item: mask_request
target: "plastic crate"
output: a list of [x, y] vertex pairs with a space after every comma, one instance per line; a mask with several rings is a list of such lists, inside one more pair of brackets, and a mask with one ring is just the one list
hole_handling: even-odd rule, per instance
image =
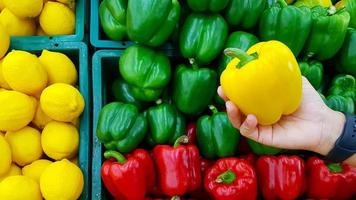
[[47, 43], [51, 42], [55, 43], [66, 42], [82, 42], [84, 38], [84, 34], [86, 14], [86, 4], [87, 4], [86, 0], [76, 0], [76, 8], [75, 12], [76, 18], [76, 26], [75, 33], [72, 35], [50, 36], [17, 36], [11, 37], [11, 44], [15, 44], [13, 45], [24, 43], [29, 43], [33, 44], [42, 43]]
[[89, 112], [91, 105], [89, 90], [88, 69], [88, 50], [86, 44], [79, 42], [68, 42], [64, 43], [44, 43], [33, 45], [25, 44], [21, 43], [17, 44], [12, 43], [9, 50], [22, 50], [30, 52], [39, 55], [44, 48], [51, 51], [60, 52], [66, 54], [73, 62], [76, 66], [78, 71], [78, 77], [79, 89], [84, 98], [85, 102], [85, 108], [80, 120], [80, 144], [78, 154], [78, 163], [83, 173], [85, 178], [84, 183], [84, 189], [80, 199], [85, 200], [90, 199], [90, 191], [89, 193], [90, 183], [89, 168], [91, 163], [89, 157], [90, 153], [90, 139], [89, 134], [91, 133], [90, 128], [90, 114]]
[[[116, 41], [108, 39], [103, 30], [100, 23], [99, 16], [99, 7], [101, 0], [91, 0], [91, 7], [90, 32], [90, 41], [92, 45], [96, 48], [105, 48], [120, 49], [124, 49], [136, 43], [129, 41]], [[161, 49], [173, 49], [173, 46], [170, 44], [164, 44], [164, 45], [159, 48]]]

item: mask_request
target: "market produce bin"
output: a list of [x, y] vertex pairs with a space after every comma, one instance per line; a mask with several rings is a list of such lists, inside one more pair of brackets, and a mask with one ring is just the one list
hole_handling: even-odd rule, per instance
[[32, 44], [54, 42], [52, 43], [61, 42], [80, 42], [84, 40], [85, 25], [85, 21], [88, 16], [86, 15], [87, 5], [87, 1], [85, 0], [76, 0], [75, 14], [76, 18], [76, 22], [75, 33], [72, 35], [50, 36], [17, 36], [11, 37], [11, 44], [31, 43]]
[[89, 190], [90, 186], [90, 181], [89, 170], [91, 162], [90, 161], [90, 144], [91, 144], [89, 135], [90, 133], [90, 116], [89, 109], [90, 111], [91, 102], [89, 90], [88, 67], [88, 50], [86, 44], [79, 42], [64, 42], [62, 43], [40, 43], [33, 45], [22, 43], [11, 43], [10, 50], [22, 50], [39, 55], [40, 55], [43, 49], [46, 49], [51, 51], [60, 52], [66, 54], [73, 62], [77, 68], [78, 74], [78, 83], [79, 89], [84, 98], [85, 102], [85, 108], [81, 116], [80, 123], [80, 141], [78, 155], [78, 163], [84, 175], [84, 189], [80, 199], [85, 200], [90, 199], [90, 194]]
[[[104, 33], [100, 23], [99, 14], [99, 8], [100, 2], [103, 0], [91, 0], [90, 17], [90, 41], [92, 45], [96, 48], [103, 48], [124, 49], [130, 46], [135, 43], [132, 41], [118, 41], [110, 40]], [[166, 44], [161, 47], [163, 49], [173, 49], [173, 46], [170, 44]]]

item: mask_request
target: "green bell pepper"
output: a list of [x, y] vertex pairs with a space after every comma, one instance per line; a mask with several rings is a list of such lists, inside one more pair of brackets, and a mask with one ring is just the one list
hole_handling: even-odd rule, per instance
[[127, 33], [126, 28], [126, 16], [127, 0], [104, 0], [100, 3], [99, 10], [99, 16], [102, 28], [107, 37], [112, 40], [122, 40], [126, 37]]
[[246, 29], [250, 29], [254, 27], [258, 22], [266, 6], [267, 2], [266, 0], [231, 0], [224, 12], [225, 14], [225, 18], [227, 22], [230, 26], [235, 27]]
[[143, 101], [154, 101], [158, 99], [162, 92], [169, 82], [171, 77], [171, 69], [170, 62], [167, 56], [162, 53], [158, 52], [146, 47], [138, 45], [134, 45], [126, 49], [120, 59], [119, 64], [120, 73], [123, 79], [132, 86], [132, 95], [137, 99]]
[[207, 68], [199, 68], [194, 62], [191, 68], [183, 64], [179, 65], [175, 72], [173, 86], [173, 100], [178, 109], [182, 112], [186, 114], [193, 115], [197, 115], [204, 111], [207, 107], [216, 93], [217, 85], [217, 75], [215, 71], [211, 69]]
[[354, 106], [355, 106], [354, 102], [351, 98], [338, 95], [331, 95], [327, 97], [327, 103], [328, 107], [336, 111], [345, 112], [350, 114], [354, 114], [355, 110]]
[[199, 118], [197, 122], [197, 126], [196, 133], [198, 146], [202, 155], [209, 159], [214, 159], [220, 157], [228, 157], [233, 156], [236, 152], [240, 137], [239, 131], [235, 128], [234, 128], [229, 119], [226, 112], [218, 112], [214, 106], [209, 106], [213, 113], [213, 115], [211, 116], [206, 115]]
[[312, 8], [312, 13], [313, 23], [311, 32], [305, 46], [304, 50], [308, 56], [315, 56], [316, 59], [321, 61], [326, 60], [331, 58], [338, 52], [342, 45], [346, 35], [348, 25], [350, 20], [350, 16], [347, 11], [343, 10], [336, 11], [335, 7], [331, 7], [329, 10], [320, 6], [315, 6], [317, 7]]
[[312, 17], [310, 8], [304, 7], [299, 8], [292, 5], [288, 5], [284, 0], [278, 0], [274, 5], [263, 12], [260, 22], [259, 27], [259, 32], [261, 40], [266, 41], [273, 40], [277, 40], [282, 42], [288, 46], [292, 51], [295, 56], [298, 56], [307, 40], [311, 29], [312, 23]]
[[323, 76], [324, 70], [322, 63], [318, 61], [314, 60], [310, 61], [305, 61], [299, 62], [299, 65], [302, 75], [305, 76], [312, 85], [315, 88], [313, 89], [319, 90], [321, 86], [323, 80]]
[[199, 64], [205, 64], [209, 63], [215, 59], [219, 54], [222, 50], [226, 38], [228, 34], [228, 28], [227, 24], [223, 18], [218, 14], [213, 14], [209, 15], [205, 14], [199, 14], [193, 13], [187, 17], [182, 28], [180, 36], [179, 48], [181, 53], [184, 58], [195, 59], [195, 62]]
[[356, 29], [349, 28], [346, 35], [343, 46], [341, 48], [337, 56], [336, 70], [342, 73], [352, 74], [350, 75], [356, 76]]
[[139, 113], [138, 108], [131, 104], [126, 104], [119, 102], [114, 102], [104, 106], [100, 113], [99, 120], [97, 126], [97, 136], [100, 142], [104, 143], [105, 148], [109, 150], [116, 150], [122, 153], [126, 153], [130, 152], [136, 148], [141, 142], [145, 137], [146, 133], [148, 129], [147, 122], [143, 114]]
[[147, 120], [150, 130], [147, 136], [147, 143], [152, 146], [159, 144], [173, 144], [177, 138], [184, 134], [186, 129], [185, 120], [183, 116], [177, 110], [173, 105], [166, 103], [162, 103], [159, 99], [157, 102], [158, 106], [151, 107], [145, 112], [145, 116]]
[[347, 97], [352, 99], [355, 103], [356, 101], [356, 82], [354, 77], [350, 75], [338, 75], [332, 80], [330, 90], [329, 88], [328, 95], [339, 95], [347, 98]]
[[180, 17], [181, 8], [178, 0], [162, 0], [158, 1], [154, 0], [128, 0], [127, 17], [127, 32], [130, 39], [137, 42], [150, 46], [156, 47], [161, 45], [167, 41], [175, 29]]
[[222, 10], [226, 7], [229, 2], [229, 0], [187, 0], [187, 3], [188, 5], [193, 11], [198, 12], [218, 12]]
[[252, 151], [257, 155], [275, 155], [281, 152], [282, 150], [282, 149], [269, 146], [261, 144], [250, 139], [248, 139], [247, 142]]
[[[253, 45], [259, 42], [258, 38], [255, 36], [249, 33], [241, 31], [237, 31], [230, 34], [225, 43], [224, 48], [237, 48], [246, 51]], [[232, 59], [232, 57], [226, 56], [223, 52], [219, 60], [218, 68], [217, 73], [219, 78], [221, 74], [225, 69], [228, 64]], [[220, 106], [223, 106], [225, 103], [219, 96], [216, 92], [215, 94], [214, 98], [214, 102]]]
[[123, 80], [120, 78], [118, 78], [113, 82], [112, 87], [112, 93], [116, 100], [117, 101], [125, 103], [129, 103], [134, 105], [139, 109], [141, 109], [145, 107], [146, 105], [146, 103], [138, 100], [133, 96], [133, 91], [131, 86]]
[[356, 0], [341, 0], [334, 6], [338, 9], [342, 9], [345, 8], [346, 10], [350, 15], [350, 22], [349, 27], [354, 28], [356, 29]]

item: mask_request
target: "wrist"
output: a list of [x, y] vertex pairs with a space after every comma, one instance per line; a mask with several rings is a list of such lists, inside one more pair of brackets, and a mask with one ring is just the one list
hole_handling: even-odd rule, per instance
[[344, 126], [346, 122], [346, 118], [344, 114], [340, 112], [334, 111], [330, 109], [328, 109], [322, 126], [321, 137], [321, 141], [319, 146], [314, 150], [313, 151], [322, 155], [326, 156], [335, 145], [336, 140], [339, 138], [343, 131]]

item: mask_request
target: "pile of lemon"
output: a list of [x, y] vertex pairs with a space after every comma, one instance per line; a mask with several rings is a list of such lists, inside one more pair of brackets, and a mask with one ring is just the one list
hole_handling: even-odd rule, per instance
[[[39, 200], [43, 198], [48, 199], [63, 199], [70, 200], [78, 199], [83, 190], [84, 178], [80, 169], [77, 165], [77, 156], [79, 143], [78, 122], [85, 105], [84, 99], [76, 87], [78, 75], [74, 64], [65, 54], [43, 50], [39, 57], [28, 52], [18, 50], [14, 50], [5, 55], [7, 48], [0, 49], [0, 200], [23, 199]], [[8, 44], [9, 36], [0, 25], [0, 43]]]
[[11, 36], [22, 36], [45, 35], [51, 36], [56, 35], [69, 35], [75, 33], [75, 16], [74, 9], [75, 0], [4, 0], [0, 0], [0, 22]]

